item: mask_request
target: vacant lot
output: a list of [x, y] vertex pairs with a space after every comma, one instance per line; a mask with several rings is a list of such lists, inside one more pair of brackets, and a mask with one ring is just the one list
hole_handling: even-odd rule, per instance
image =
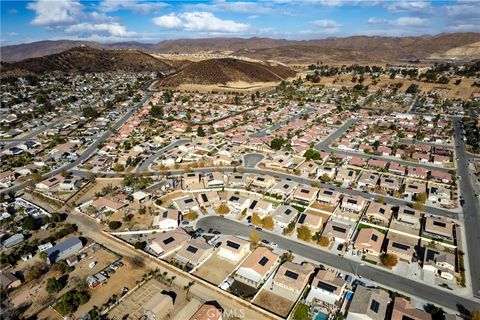
[[217, 286], [235, 269], [235, 265], [224, 260], [220, 259], [215, 255], [214, 255], [206, 261], [194, 274], [195, 275]]
[[[174, 288], [164, 284], [155, 279], [151, 279], [139, 288], [133, 292], [123, 301], [109, 312], [109, 319], [125, 319], [126, 316], [129, 319], [139, 319], [143, 314], [143, 305], [148, 302], [151, 298], [159, 292], [173, 292], [175, 295], [174, 307], [171, 313], [170, 312], [172, 318], [181, 311], [185, 307], [189, 307], [190, 314], [185, 316], [191, 316], [197, 309], [190, 308], [186, 298], [186, 294], [183, 289]], [[195, 306], [201, 303], [194, 303]], [[194, 298], [190, 301], [196, 300]]]
[[276, 314], [282, 317], [286, 317], [291, 309], [295, 303], [295, 301], [292, 301], [275, 294], [267, 290], [262, 290], [257, 296], [253, 302], [255, 304]]

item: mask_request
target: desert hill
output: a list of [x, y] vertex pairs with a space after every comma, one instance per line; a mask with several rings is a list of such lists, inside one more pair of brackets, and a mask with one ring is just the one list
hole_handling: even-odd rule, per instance
[[185, 67], [176, 73], [160, 80], [157, 86], [174, 87], [184, 84], [210, 85], [217, 84], [226, 84], [230, 82], [243, 82], [247, 83], [262, 82], [275, 82], [280, 81], [289, 77], [295, 76], [295, 72], [291, 69], [283, 65], [263, 62], [254, 62], [241, 60], [230, 58], [223, 58], [219, 59], [211, 59], [193, 63]]
[[140, 71], [168, 72], [176, 69], [173, 62], [158, 59], [150, 55], [140, 51], [134, 50], [105, 50], [82, 46], [69, 49], [60, 53], [34, 58], [26, 59], [18, 62], [10, 63], [2, 63], [2, 75], [9, 74], [19, 75], [27, 73], [43, 73], [56, 71], [65, 72], [88, 72], [125, 71], [142, 72]]
[[[405, 62], [411, 60], [427, 60], [432, 56], [449, 58], [450, 54], [444, 54], [449, 50], [473, 44], [480, 41], [480, 33], [470, 32], [462, 33], [448, 33], [431, 36], [390, 37], [372, 36], [354, 36], [342, 38], [332, 38], [313, 40], [293, 40], [262, 38], [219, 38], [167, 40], [154, 44], [134, 42], [127, 42], [107, 44], [93, 42], [71, 41], [66, 40], [54, 41], [43, 41], [17, 45], [6, 46], [0, 48], [1, 60], [9, 62], [56, 53], [81, 45], [87, 45], [94, 48], [113, 49], [134, 49], [149, 53], [190, 53], [209, 52], [213, 53], [228, 52], [240, 56], [285, 62], [300, 62], [309, 63], [320, 61], [353, 63], [358, 62], [389, 63]], [[462, 59], [471, 60], [469, 54], [463, 55]]]

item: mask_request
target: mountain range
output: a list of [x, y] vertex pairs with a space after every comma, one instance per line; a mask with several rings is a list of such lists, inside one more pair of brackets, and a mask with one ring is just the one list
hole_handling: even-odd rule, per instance
[[[0, 53], [1, 61], [9, 62], [58, 53], [82, 45], [100, 49], [133, 49], [149, 53], [226, 53], [261, 60], [274, 60], [286, 63], [340, 62], [400, 63], [414, 60], [427, 61], [431, 59], [475, 59], [480, 57], [480, 33], [466, 32], [464, 33], [451, 33], [432, 36], [400, 37], [358, 36], [312, 40], [291, 40], [264, 38], [220, 38], [167, 40], [152, 44], [136, 42], [126, 42], [106, 44], [96, 42], [63, 40], [55, 41], [43, 41], [0, 47]], [[466, 49], [469, 54], [463, 54]]]

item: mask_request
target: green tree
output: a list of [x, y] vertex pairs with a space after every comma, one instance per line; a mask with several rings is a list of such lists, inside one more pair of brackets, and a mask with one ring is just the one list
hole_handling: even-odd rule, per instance
[[54, 278], [49, 278], [47, 281], [46, 287], [45, 288], [48, 293], [56, 293], [58, 292], [64, 287], [62, 283], [58, 279]]
[[119, 221], [110, 221], [108, 224], [109, 229], [111, 230], [115, 230], [121, 227], [122, 223]]
[[283, 138], [280, 138], [279, 137], [272, 139], [272, 141], [270, 143], [270, 147], [275, 150], [280, 150], [284, 144], [285, 142]]
[[27, 230], [34, 230], [36, 226], [36, 221], [33, 217], [29, 216], [28, 216], [23, 220], [22, 225], [22, 229]]
[[398, 260], [396, 256], [392, 254], [382, 254], [380, 257], [380, 259], [383, 265], [390, 268], [395, 266], [398, 262]]
[[204, 130], [202, 126], [198, 126], [197, 131], [197, 136], [200, 137], [205, 137], [205, 135], [206, 135]]
[[253, 230], [249, 233], [249, 239], [251, 243], [255, 245], [259, 243], [261, 238], [260, 234], [257, 231]]
[[306, 241], [310, 241], [312, 238], [312, 234], [310, 229], [306, 226], [302, 226], [298, 228], [297, 229], [297, 237], [302, 240]]

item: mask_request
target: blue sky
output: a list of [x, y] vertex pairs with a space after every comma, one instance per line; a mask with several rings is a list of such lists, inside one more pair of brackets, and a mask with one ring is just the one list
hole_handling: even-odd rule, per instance
[[356, 35], [401, 36], [432, 34], [447, 32], [480, 31], [480, 1], [459, 0], [451, 1], [404, 0], [398, 1], [322, 0], [282, 0], [232, 1], [228, 0], [200, 1], [166, 1], [110, 0], [87, 1], [75, 0], [57, 0], [7, 1], [1, 0], [1, 46], [43, 40], [73, 39], [106, 42], [135, 41], [152, 43], [167, 39], [219, 37], [265, 37], [291, 39], [315, 39]]

